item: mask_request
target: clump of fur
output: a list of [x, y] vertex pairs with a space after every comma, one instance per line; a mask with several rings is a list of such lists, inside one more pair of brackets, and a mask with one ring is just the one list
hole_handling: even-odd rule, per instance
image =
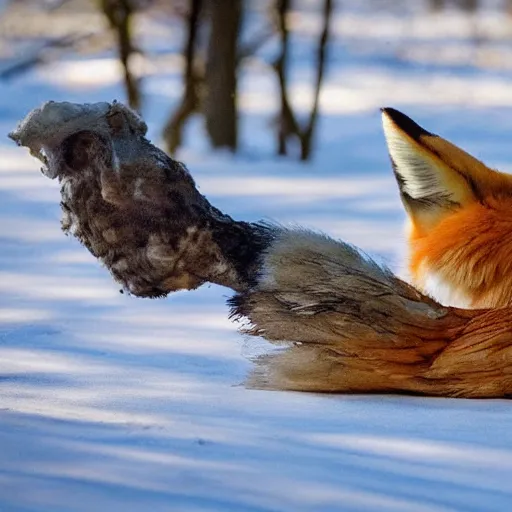
[[351, 246], [305, 230], [282, 230], [264, 255], [262, 271], [256, 286], [234, 297], [231, 302], [233, 316], [246, 318], [251, 322], [244, 332], [283, 345], [281, 349], [256, 359], [256, 367], [248, 381], [250, 387], [322, 392], [396, 392], [432, 395], [473, 397], [506, 396], [512, 392], [512, 357], [509, 348], [512, 344], [512, 330], [504, 316], [492, 311], [461, 310], [444, 307], [407, 284]]
[[249, 286], [259, 265], [259, 256], [271, 240], [273, 232], [264, 225], [235, 221], [215, 208], [198, 192], [193, 179], [183, 164], [172, 159], [145, 138], [147, 126], [135, 112], [120, 103], [81, 104], [49, 102], [28, 114], [11, 135], [18, 144], [28, 147], [45, 165], [42, 172], [52, 179], [57, 178], [61, 184], [62, 227], [65, 232], [73, 235], [108, 268], [115, 279], [129, 292], [140, 297], [162, 297], [176, 290], [196, 288], [207, 281], [242, 290]]
[[251, 290], [238, 295], [231, 302], [233, 315], [247, 317], [251, 324], [244, 332], [278, 343], [294, 342], [291, 348], [263, 358], [258, 362], [258, 371], [253, 375], [251, 385], [278, 388], [317, 391], [333, 391], [394, 390], [415, 375], [420, 367], [425, 367], [434, 355], [443, 349], [449, 341], [440, 334], [428, 342], [412, 334], [414, 330], [435, 331], [447, 313], [446, 309], [418, 292], [351, 246], [305, 230], [283, 230], [265, 254], [261, 273], [257, 285]]

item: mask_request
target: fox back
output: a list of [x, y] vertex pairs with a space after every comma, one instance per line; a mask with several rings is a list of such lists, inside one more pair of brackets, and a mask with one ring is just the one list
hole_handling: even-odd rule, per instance
[[501, 307], [512, 304], [512, 176], [489, 168], [480, 161], [446, 140], [425, 130], [405, 115], [393, 109], [383, 109], [383, 125], [392, 165], [399, 186], [401, 198], [409, 219], [409, 269], [413, 283], [423, 291], [450, 305], [473, 308]]

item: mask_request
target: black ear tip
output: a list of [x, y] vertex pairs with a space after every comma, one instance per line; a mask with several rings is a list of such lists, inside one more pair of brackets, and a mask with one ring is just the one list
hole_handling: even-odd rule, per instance
[[386, 108], [381, 108], [381, 112], [391, 119], [392, 122], [401, 130], [414, 139], [418, 139], [422, 136], [433, 136], [433, 134], [424, 129], [409, 117], [401, 112], [393, 108], [389, 107], [384, 107]]
[[395, 124], [399, 125], [404, 122], [408, 121], [408, 122], [416, 124], [413, 120], [406, 115], [400, 111], [394, 108], [390, 107], [383, 107], [382, 109], [381, 107], [381, 112], [391, 118], [391, 119]]

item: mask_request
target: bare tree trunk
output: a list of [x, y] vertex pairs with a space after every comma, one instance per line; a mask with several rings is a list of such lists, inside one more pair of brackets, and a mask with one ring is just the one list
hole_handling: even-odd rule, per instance
[[278, 23], [281, 47], [279, 56], [276, 62], [275, 66], [279, 81], [281, 105], [280, 116], [278, 123], [278, 155], [287, 155], [287, 140], [290, 135], [297, 133], [296, 121], [290, 106], [287, 94], [287, 87], [286, 72], [288, 59], [289, 45], [289, 35], [286, 23], [286, 17], [289, 7], [289, 0], [277, 0]]
[[[184, 82], [184, 92], [180, 104], [172, 113], [164, 128], [163, 133], [168, 151], [173, 154], [182, 143], [182, 132], [185, 124], [191, 115], [197, 112], [202, 112], [202, 103], [206, 80], [204, 68], [201, 64], [198, 54], [197, 42], [200, 25], [200, 18], [205, 2], [201, 0], [190, 0], [189, 12], [187, 21], [188, 31], [183, 53], [185, 57], [186, 67], [183, 78]], [[237, 48], [235, 64], [237, 73], [240, 66], [244, 59], [254, 54], [266, 41], [273, 36], [273, 32], [266, 27], [244, 45]]]
[[209, 0], [210, 30], [205, 80], [206, 92], [203, 105], [207, 131], [213, 146], [217, 148], [226, 147], [236, 152], [238, 141], [237, 97], [237, 48], [242, 9], [242, 0]]
[[458, 4], [462, 9], [467, 11], [470, 12], [474, 12], [478, 9], [479, 1], [480, 0], [458, 0]]
[[169, 152], [173, 154], [182, 142], [182, 133], [184, 125], [190, 116], [199, 109], [199, 89], [202, 79], [195, 68], [195, 63], [196, 43], [199, 24], [199, 20], [203, 2], [202, 0], [190, 0], [188, 19], [188, 32], [184, 50], [186, 65], [184, 76], [184, 93], [180, 104], [171, 116], [164, 129], [164, 138]]
[[141, 104], [141, 96], [138, 81], [131, 69], [130, 64], [130, 59], [135, 51], [132, 39], [132, 20], [136, 9], [132, 0], [102, 0], [102, 9], [109, 22], [111, 27], [116, 34], [119, 58], [123, 67], [125, 87], [129, 105], [136, 110], [140, 110]]
[[445, 6], [445, 0], [429, 0], [429, 6], [431, 11], [436, 12], [441, 11]]

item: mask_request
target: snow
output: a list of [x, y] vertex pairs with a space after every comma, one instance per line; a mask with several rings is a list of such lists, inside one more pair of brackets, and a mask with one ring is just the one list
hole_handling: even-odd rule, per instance
[[[267, 348], [263, 341], [244, 339], [227, 317], [229, 290], [213, 286], [176, 294], [164, 300], [143, 300], [121, 295], [107, 273], [77, 242], [61, 234], [58, 185], [38, 173], [38, 162], [4, 137], [0, 146], [0, 512], [207, 511], [504, 511], [512, 507], [512, 414], [509, 401], [432, 399], [402, 396], [337, 396], [247, 390], [243, 384], [253, 356]], [[360, 42], [397, 45], [394, 24], [386, 28], [382, 17], [377, 38], [338, 21], [323, 98], [317, 150], [312, 164], [276, 158], [270, 117], [275, 107], [275, 82], [261, 63], [248, 61], [242, 84], [242, 150], [239, 156], [212, 153], [205, 144], [203, 127], [196, 118], [187, 128], [187, 143], [178, 156], [187, 163], [202, 192], [219, 208], [244, 221], [264, 218], [313, 227], [356, 244], [403, 274], [403, 213], [385, 149], [378, 106], [400, 107], [426, 127], [466, 148], [493, 167], [512, 170], [509, 138], [512, 131], [512, 73], [481, 67], [451, 67], [413, 62], [392, 51], [377, 54], [361, 49]], [[92, 102], [122, 98], [115, 60], [108, 56], [87, 60], [87, 73], [81, 61], [71, 57], [0, 85], [0, 131], [7, 134], [28, 111], [47, 100]], [[145, 115], [153, 140], [158, 141], [162, 123], [181, 89], [175, 60], [157, 74], [151, 65], [145, 77]], [[294, 75], [294, 101], [303, 109], [307, 104], [307, 74], [298, 58]], [[442, 37], [464, 44], [464, 18]], [[433, 38], [433, 20], [422, 22], [418, 45]], [[367, 14], [353, 12], [350, 23], [369, 23]], [[303, 20], [306, 41], [311, 26]], [[409, 25], [400, 23], [401, 38]]]

